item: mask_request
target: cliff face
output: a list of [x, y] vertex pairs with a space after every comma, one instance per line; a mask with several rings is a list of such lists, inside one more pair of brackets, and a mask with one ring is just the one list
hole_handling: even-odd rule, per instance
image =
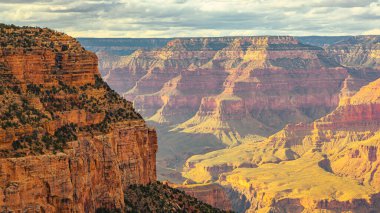
[[[297, 212], [318, 210], [368, 212], [378, 210], [378, 144], [379, 109], [376, 102], [378, 91], [368, 83], [377, 79], [380, 75], [376, 53], [377, 37], [358, 36], [315, 40], [322, 48], [305, 45], [290, 37], [250, 37], [173, 39], [160, 49], [138, 50], [123, 59], [123, 65], [109, 71], [105, 77], [106, 81], [127, 99], [133, 101], [137, 109], [152, 122], [159, 123], [160, 149], [158, 155], [159, 177], [179, 182], [189, 179], [197, 183], [215, 182], [223, 186], [229, 195], [233, 208], [238, 211]], [[187, 190], [210, 204], [219, 193], [212, 193], [211, 186], [209, 191]]]
[[131, 103], [122, 99], [103, 82], [97, 69], [97, 58], [94, 54], [84, 50], [76, 40], [64, 34], [47, 29], [33, 28], [20, 28], [1, 24], [0, 55], [0, 100], [2, 104], [0, 108], [0, 162], [0, 204], [2, 211], [69, 212], [94, 212], [97, 208], [124, 209], [124, 190], [131, 184], [146, 184], [156, 180], [156, 163], [157, 139], [155, 130], [148, 128], [139, 114], [134, 111]]
[[78, 38], [78, 41], [89, 50], [97, 54], [99, 58], [99, 70], [102, 75], [103, 76], [107, 75], [109, 71], [114, 69], [121, 68], [127, 65], [128, 61], [128, 57], [127, 56], [131, 54], [135, 51], [140, 49], [149, 50], [160, 48], [166, 45], [167, 42], [172, 39], [160, 38], [143, 39], [131, 38], [119, 38], [115, 39], [107, 38]]
[[217, 213], [228, 212], [230, 211], [224, 211], [203, 202], [191, 196], [180, 190], [170, 187], [167, 183], [163, 184], [157, 181], [158, 182], [145, 185], [130, 185], [126, 191], [125, 203], [127, 204], [126, 212], [133, 212], [137, 210], [143, 212], [213, 212]]
[[227, 193], [225, 189], [217, 184], [205, 184], [195, 185], [197, 184], [189, 185], [183, 185], [171, 184], [172, 187], [175, 188], [179, 189], [185, 192], [185, 193], [202, 201], [220, 209], [228, 211], [228, 210], [232, 210], [232, 205]]
[[216, 181], [239, 192], [247, 197], [251, 204], [249, 211], [268, 211], [281, 212], [285, 211], [295, 212], [310, 211], [314, 209], [322, 209], [337, 212], [343, 211], [366, 212], [376, 211], [380, 210], [379, 201], [379, 145], [380, 125], [379, 121], [380, 109], [379, 105], [380, 97], [380, 81], [379, 79], [362, 88], [353, 96], [340, 105], [330, 114], [310, 124], [289, 125], [284, 129], [260, 143], [247, 143], [228, 150], [222, 150], [190, 158], [187, 162], [185, 176], [197, 182]]
[[[119, 92], [123, 93], [127, 99], [133, 100], [138, 111], [153, 121], [166, 124], [177, 124], [177, 130], [190, 133], [213, 133], [226, 144], [239, 143], [248, 133], [254, 135], [267, 136], [283, 127], [286, 123], [296, 121], [308, 121], [322, 116], [337, 106], [340, 88], [347, 75], [347, 71], [324, 56], [323, 50], [319, 48], [300, 44], [297, 40], [290, 37], [243, 37], [241, 38], [207, 38], [175, 39], [169, 42], [166, 47], [153, 51], [137, 51], [130, 56], [127, 66], [111, 71], [106, 77], [106, 81]], [[225, 137], [232, 129], [236, 130], [235, 137]], [[243, 128], [247, 124], [252, 125], [251, 129]]]
[[184, 39], [173, 39], [160, 49], [138, 50], [125, 58], [123, 67], [110, 70], [104, 78], [110, 86], [129, 100], [133, 100], [136, 110], [146, 117], [148, 121], [160, 124], [159, 133], [162, 138], [158, 155], [159, 166], [166, 169], [159, 172], [161, 177], [177, 182], [181, 181], [180, 174], [184, 160], [192, 155], [203, 153], [253, 140], [261, 140], [279, 130], [289, 123], [309, 122], [325, 115], [338, 105], [342, 87], [347, 84], [347, 94], [356, 89], [357, 77], [349, 81], [348, 70], [328, 58], [322, 48], [302, 44], [292, 37], [265, 37], [192, 38]]
[[368, 72], [376, 70], [380, 70], [380, 36], [374, 36], [369, 35], [367, 36], [357, 36], [348, 38], [330, 45], [325, 48], [329, 55], [341, 64], [348, 67], [358, 69], [363, 69]]

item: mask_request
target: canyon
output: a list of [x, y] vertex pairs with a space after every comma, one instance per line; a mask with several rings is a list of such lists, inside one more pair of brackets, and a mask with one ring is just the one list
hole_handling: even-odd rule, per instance
[[134, 111], [131, 103], [121, 98], [102, 81], [97, 66], [97, 55], [87, 51], [72, 37], [49, 29], [33, 28], [21, 28], [4, 25], [1, 29], [1, 51], [0, 55], [1, 73], [1, 126], [0, 135], [1, 147], [0, 180], [1, 195], [0, 204], [2, 211], [43, 212], [95, 212], [97, 208], [123, 209], [125, 205], [123, 190], [131, 183], [145, 184], [156, 180], [156, 164], [157, 138], [155, 130], [148, 127], [139, 114]]
[[[102, 70], [104, 80], [116, 91], [128, 100], [132, 101], [137, 111], [143, 115], [149, 123], [157, 127], [159, 148], [157, 158], [158, 179], [185, 184], [183, 190], [213, 205], [219, 205], [214, 200], [223, 193], [221, 200], [229, 199], [228, 205], [238, 212], [297, 212], [319, 210], [332, 211], [371, 212], [379, 209], [378, 157], [379, 113], [378, 101], [380, 69], [379, 36], [307, 37], [273, 36], [258, 36], [254, 37], [179, 38], [170, 39], [167, 44], [139, 49], [119, 57], [115, 67]], [[101, 52], [113, 53], [104, 47]], [[215, 187], [225, 189], [218, 192]]]
[[378, 158], [379, 150], [379, 120], [380, 80], [377, 80], [360, 89], [355, 95], [339, 106], [330, 114], [309, 124], [301, 123], [288, 125], [282, 130], [261, 142], [246, 143], [227, 150], [220, 150], [202, 155], [194, 156], [187, 160], [184, 176], [199, 183], [214, 181], [243, 193], [250, 201], [251, 205], [248, 211], [300, 212], [308, 210], [321, 209], [337, 212], [345, 211], [368, 212], [379, 210], [379, 162]]
[[[157, 180], [156, 169], [157, 135], [155, 129], [148, 126], [141, 116], [134, 109], [132, 103], [122, 98], [104, 82], [98, 69], [98, 60], [95, 54], [84, 49], [77, 40], [63, 33], [46, 28], [28, 27], [0, 24], [0, 184], [0, 204], [1, 212], [122, 212], [132, 210], [129, 201], [134, 199], [136, 187], [153, 187]], [[183, 211], [190, 210], [220, 211], [189, 196], [179, 202], [177, 194], [183, 197], [180, 191], [165, 187], [167, 196], [174, 196], [167, 205], [172, 205], [174, 210]], [[132, 191], [130, 186], [136, 186]], [[154, 198], [157, 203], [161, 200]]]

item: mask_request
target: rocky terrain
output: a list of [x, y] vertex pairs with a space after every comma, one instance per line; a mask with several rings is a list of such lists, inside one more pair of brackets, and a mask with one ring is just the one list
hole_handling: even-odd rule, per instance
[[141, 116], [133, 110], [132, 103], [123, 99], [103, 82], [98, 71], [96, 55], [87, 51], [74, 39], [64, 34], [47, 29], [20, 27], [1, 25], [0, 76], [1, 80], [0, 91], [1, 110], [0, 123], [0, 157], [0, 183], [1, 195], [0, 204], [2, 211], [45, 212], [94, 212], [97, 208], [120, 209], [125, 207], [123, 190], [130, 184], [145, 184], [156, 180], [156, 162], [157, 140], [155, 130], [147, 127]]
[[[93, 53], [85, 50], [77, 40], [65, 34], [45, 28], [21, 27], [0, 24], [0, 180], [0, 212], [119, 212], [128, 207], [124, 201], [129, 199], [127, 192], [130, 186], [142, 187], [156, 181], [156, 163], [157, 141], [156, 131], [148, 127], [140, 115], [134, 110], [131, 102], [125, 100], [109, 87], [101, 78], [98, 68], [97, 56]], [[189, 206], [188, 201], [180, 201], [184, 205]], [[205, 206], [201, 201], [195, 201], [200, 206]], [[196, 206], [193, 211], [199, 211]]]
[[380, 117], [380, 80], [376, 80], [361, 89], [353, 96], [331, 113], [309, 124], [302, 123], [290, 125], [262, 142], [247, 143], [227, 150], [221, 150], [190, 158], [187, 162], [185, 176], [197, 182], [205, 182], [214, 181], [243, 193], [251, 203], [249, 210], [255, 211], [294, 212], [301, 212], [305, 210], [322, 209], [337, 212], [345, 211], [364, 212], [378, 211], [380, 207], [379, 170], [380, 163], [378, 157], [379, 153]]
[[141, 49], [147, 50], [151, 50], [156, 48], [160, 48], [166, 45], [166, 44], [170, 39], [161, 38], [146, 39], [124, 38], [113, 38], [115, 39], [107, 38], [78, 38], [78, 41], [89, 50], [97, 54], [99, 58], [99, 70], [103, 76], [108, 74], [108, 71], [112, 69], [116, 69], [120, 67], [125, 67], [126, 63], [128, 57], [127, 56], [131, 54], [135, 51]]
[[327, 47], [326, 49], [329, 55], [341, 64], [347, 67], [354, 69], [359, 69], [363, 70], [367, 72], [376, 71], [380, 70], [380, 36], [355, 36], [339, 42], [333, 44]]
[[171, 183], [170, 186], [185, 192], [187, 194], [213, 206], [226, 211], [231, 210], [233, 207], [229, 196], [227, 191], [221, 186], [217, 184], [190, 184], [186, 183], [185, 185], [183, 184], [175, 184]]
[[158, 182], [145, 185], [131, 185], [127, 188], [125, 196], [126, 212], [197, 212], [202, 213], [206, 212], [213, 213], [225, 212], [227, 211], [220, 210], [202, 202], [180, 190], [171, 187], [166, 183], [165, 184]]
[[[158, 128], [160, 148], [158, 154], [158, 177], [176, 182], [186, 181], [185, 191], [211, 204], [216, 205], [211, 194], [220, 194], [202, 185], [213, 186], [213, 181], [223, 186], [233, 208], [238, 211], [291, 212], [310, 211], [317, 209], [339, 212], [344, 211], [369, 212], [378, 208], [377, 170], [376, 145], [379, 124], [376, 119], [379, 113], [376, 103], [376, 79], [380, 77], [378, 50], [379, 36], [305, 37], [298, 38], [273, 36], [269, 37], [180, 38], [169, 41], [166, 46], [142, 50], [137, 50], [123, 59], [124, 65], [117, 64], [117, 68], [108, 70], [104, 77], [111, 86], [128, 100], [132, 100], [137, 110]], [[182, 165], [186, 166], [181, 175]], [[316, 175], [321, 179], [315, 180]]]
[[358, 77], [349, 82], [350, 71], [329, 58], [322, 48], [302, 44], [292, 37], [238, 37], [173, 39], [165, 47], [151, 50], [138, 50], [126, 57], [125, 66], [110, 70], [104, 77], [111, 87], [124, 96], [128, 100], [133, 100], [136, 110], [158, 127], [158, 134], [166, 140], [159, 140], [163, 148], [159, 150], [158, 157], [159, 175], [177, 182], [182, 180], [179, 173], [186, 158], [196, 154], [204, 153], [225, 147], [237, 145], [246, 141], [261, 140], [279, 130], [289, 123], [310, 122], [328, 113], [338, 105], [343, 83], [347, 85], [347, 94], [356, 87]]

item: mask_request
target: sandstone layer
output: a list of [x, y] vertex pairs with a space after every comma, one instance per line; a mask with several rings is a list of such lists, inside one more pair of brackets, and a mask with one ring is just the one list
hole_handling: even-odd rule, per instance
[[369, 35], [367, 36], [356, 36], [348, 38], [330, 45], [325, 48], [329, 55], [341, 64], [347, 67], [352, 68], [359, 69], [363, 69], [368, 72], [376, 70], [380, 70], [380, 36]]
[[[179, 182], [189, 179], [198, 183], [216, 182], [224, 187], [230, 196], [233, 208], [238, 211], [291, 212], [322, 210], [364, 212], [378, 209], [378, 192], [376, 178], [378, 149], [371, 143], [377, 143], [378, 109], [371, 98], [357, 98], [373, 95], [360, 88], [379, 78], [378, 36], [300, 38], [302, 43], [291, 37], [274, 37], [241, 37], [172, 39], [164, 47], [136, 51], [115, 63], [117, 67], [109, 69], [104, 77], [111, 87], [133, 102], [137, 110], [158, 126], [160, 149], [158, 153], [159, 178]], [[184, 174], [180, 174], [184, 160], [190, 157], [185, 164]], [[319, 48], [301, 43], [316, 44]], [[362, 104], [356, 104], [358, 99], [362, 99]], [[355, 165], [356, 170], [347, 165]], [[193, 193], [200, 198], [205, 196]], [[373, 93], [379, 92], [373, 88]]]
[[144, 39], [130, 38], [78, 38], [78, 41], [89, 50], [97, 54], [99, 58], [99, 70], [102, 75], [103, 76], [107, 75], [109, 71], [115, 69], [124, 67], [128, 62], [128, 58], [127, 56], [131, 54], [135, 51], [140, 49], [149, 50], [160, 48], [166, 45], [166, 43], [171, 39], [159, 38]]
[[352, 212], [371, 212], [380, 210], [379, 199], [380, 191], [379, 187], [380, 163], [379, 158], [380, 136], [380, 78], [362, 88], [353, 96], [342, 103], [331, 113], [320, 119], [308, 124], [303, 123], [288, 125], [282, 130], [262, 142], [246, 143], [230, 149], [221, 150], [190, 158], [187, 162], [184, 176], [199, 183], [214, 181], [243, 194], [250, 202], [250, 206], [247, 211], [258, 212], [263, 211], [282, 212], [286, 211], [295, 212], [312, 211], [317, 209], [335, 212], [347, 211]]
[[309, 122], [326, 115], [339, 104], [342, 86], [346, 85], [347, 93], [357, 89], [358, 78], [351, 78], [347, 69], [330, 59], [322, 48], [302, 44], [294, 38], [286, 36], [264, 37], [191, 38], [170, 40], [166, 46], [159, 49], [138, 50], [125, 58], [125, 66], [110, 70], [104, 78], [110, 86], [129, 100], [133, 101], [136, 110], [151, 122], [159, 125], [158, 132], [161, 138], [158, 159], [160, 169], [159, 176], [177, 182], [182, 180], [179, 173], [186, 158], [192, 155], [204, 153], [225, 147], [234, 146], [244, 142], [261, 140], [278, 131], [288, 123]]
[[[242, 38], [209, 38], [175, 39], [169, 42], [167, 46], [158, 50], [144, 51], [137, 51], [129, 56], [130, 62], [123, 69], [113, 70], [106, 77], [106, 81], [119, 92], [123, 93], [126, 98], [134, 101], [136, 109], [151, 120], [160, 123], [179, 124], [178, 129], [193, 133], [215, 133], [217, 137], [224, 138], [223, 142], [227, 144], [235, 143], [248, 134], [266, 136], [280, 129], [287, 123], [293, 121], [308, 121], [322, 116], [337, 106], [340, 87], [347, 76], [347, 70], [325, 57], [322, 49], [301, 44], [292, 37], [244, 37]], [[235, 129], [236, 136], [225, 135]], [[243, 128], [244, 124], [255, 125], [249, 129]]]
[[185, 193], [202, 201], [220, 209], [228, 211], [228, 210], [232, 210], [232, 205], [227, 193], [224, 188], [220, 186], [217, 184], [191, 184], [187, 185], [169, 184], [174, 188], [176, 188], [181, 190], [185, 192]]
[[156, 180], [156, 163], [157, 139], [155, 130], [148, 127], [139, 114], [135, 112], [130, 102], [124, 100], [106, 85], [101, 79], [97, 67], [97, 56], [87, 51], [74, 39], [64, 34], [47, 29], [1, 25], [0, 50], [0, 113], [0, 206], [2, 212], [94, 212], [98, 209], [124, 209], [124, 190], [131, 184], [146, 184]]

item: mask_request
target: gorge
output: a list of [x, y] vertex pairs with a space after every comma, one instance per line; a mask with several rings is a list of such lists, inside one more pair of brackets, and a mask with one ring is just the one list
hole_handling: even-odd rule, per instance
[[[116, 62], [111, 66], [104, 66], [103, 77], [109, 85], [128, 100], [133, 101], [135, 108], [153, 125], [157, 127], [159, 148], [157, 157], [158, 179], [185, 184], [185, 191], [216, 206], [211, 195], [220, 196], [215, 187], [222, 187], [230, 205], [237, 211], [266, 212], [297, 212], [319, 210], [335, 212], [347, 211], [356, 212], [369, 212], [379, 210], [378, 167], [379, 95], [380, 59], [380, 36], [306, 37], [274, 36], [258, 36], [253, 37], [178, 38], [168, 39], [166, 44], [145, 40], [146, 44], [155, 42], [155, 46], [136, 48], [128, 54], [113, 53], [107, 45], [96, 45], [97, 39], [93, 39], [89, 48], [102, 46], [100, 57], [112, 57]], [[210, 195], [205, 196], [208, 186]]]
[[[1, 212], [128, 212], [142, 200], [132, 202], [138, 195], [139, 187], [156, 189], [156, 167], [157, 135], [155, 129], [149, 127], [140, 115], [134, 109], [131, 102], [125, 100], [109, 87], [101, 78], [98, 68], [98, 60], [95, 54], [84, 49], [77, 40], [63, 33], [46, 28], [28, 27], [0, 24], [0, 142], [0, 204]], [[165, 204], [162, 209], [168, 208], [172, 211], [206, 211], [221, 212], [216, 209], [164, 184], [162, 189], [146, 196], [145, 208], [151, 212], [160, 209], [161, 201]], [[152, 196], [164, 196], [171, 197], [168, 202]]]
[[158, 212], [220, 212], [231, 210], [238, 212], [380, 212], [380, 36], [308, 37], [274, 36], [256, 36], [156, 39], [107, 39], [75, 38], [47, 28], [27, 27], [0, 24], [0, 206], [2, 212]]

